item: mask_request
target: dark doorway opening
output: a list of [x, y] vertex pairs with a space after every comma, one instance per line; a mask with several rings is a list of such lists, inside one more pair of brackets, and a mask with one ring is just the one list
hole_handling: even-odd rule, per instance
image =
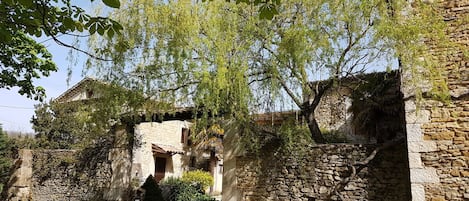
[[160, 157], [155, 157], [155, 179], [157, 182], [161, 181], [164, 177], [165, 176], [166, 162], [166, 158]]

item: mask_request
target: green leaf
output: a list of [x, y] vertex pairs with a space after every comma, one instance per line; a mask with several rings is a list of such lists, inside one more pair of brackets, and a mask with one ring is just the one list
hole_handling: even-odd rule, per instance
[[259, 8], [260, 15], [259, 13], [260, 20], [261, 19], [263, 19], [272, 20], [274, 16], [278, 14], [278, 12], [276, 6], [272, 4], [265, 4]]
[[94, 23], [93, 25], [89, 27], [89, 32], [91, 35], [95, 33], [96, 31], [96, 27]]
[[39, 38], [39, 36], [40, 38], [42, 34], [42, 30], [38, 29], [35, 33], [34, 35]]
[[63, 24], [65, 27], [65, 28], [73, 31], [75, 29], [75, 25], [74, 27], [75, 24], [74, 21], [70, 18], [64, 18], [63, 20]]
[[83, 32], [83, 30], [84, 28], [82, 23], [80, 22], [76, 22], [75, 24], [76, 28], [79, 32]]
[[120, 34], [123, 29], [122, 25], [121, 25], [117, 22], [113, 22], [112, 27], [110, 29], [112, 28], [114, 31], [115, 32], [119, 34]]
[[97, 31], [99, 35], [104, 35], [105, 29], [101, 24], [98, 24], [97, 29]]
[[14, 4], [13, 0], [3, 0], [2, 2], [8, 5], [13, 5]]
[[113, 8], [119, 8], [120, 6], [120, 1], [118, 0], [102, 0], [105, 5]]
[[19, 0], [18, 2], [22, 5], [28, 8], [32, 6], [33, 5], [33, 1], [29, 0]]
[[113, 29], [109, 29], [107, 32], [107, 36], [110, 38], [112, 38], [113, 37], [115, 32], [114, 33]]

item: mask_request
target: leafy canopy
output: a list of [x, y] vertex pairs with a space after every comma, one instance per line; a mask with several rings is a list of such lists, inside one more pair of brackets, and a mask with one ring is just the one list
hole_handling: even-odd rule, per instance
[[[97, 61], [89, 63], [90, 70], [105, 80], [116, 83], [127, 88], [138, 90], [161, 103], [174, 103], [181, 106], [194, 106], [203, 112], [202, 120], [212, 116], [222, 116], [226, 119], [235, 119], [241, 122], [248, 122], [252, 113], [300, 108], [315, 142], [324, 142], [313, 112], [326, 91], [335, 85], [341, 84], [341, 78], [363, 73], [371, 69], [397, 68], [398, 63], [405, 64], [399, 67], [413, 69], [420, 65], [431, 71], [433, 58], [427, 54], [429, 47], [422, 44], [426, 40], [439, 40], [445, 37], [444, 23], [434, 5], [417, 1], [410, 7], [405, 0], [388, 1], [384, 0], [324, 0], [312, 1], [300, 0], [284, 1], [277, 6], [278, 13], [269, 20], [258, 19], [262, 10], [240, 1], [232, 2], [217, 1], [198, 3], [189, 0], [169, 1], [135, 0], [123, 2], [121, 8], [110, 16], [121, 22], [125, 29], [122, 35], [104, 43], [99, 37], [90, 38], [89, 44], [98, 50], [97, 55], [110, 59], [113, 63]], [[426, 74], [414, 73], [417, 80]], [[327, 80], [321, 84], [314, 80]]]
[[[47, 77], [52, 72], [57, 70], [57, 66], [52, 62], [52, 56], [42, 44], [35, 41], [32, 37], [39, 37], [43, 36], [50, 37], [59, 44], [86, 53], [88, 52], [76, 48], [59, 40], [58, 37], [64, 34], [75, 35], [76, 32], [87, 32], [92, 35], [96, 33], [102, 36], [106, 35], [111, 38], [122, 29], [121, 25], [115, 21], [106, 17], [96, 16], [91, 16], [85, 12], [82, 8], [72, 4], [71, 0], [3, 0], [0, 4], [0, 13], [3, 13], [0, 22], [0, 88], [10, 89], [13, 87], [19, 87], [19, 94], [25, 95], [29, 98], [39, 99], [43, 100], [45, 93], [45, 89], [39, 86], [34, 86], [33, 81], [43, 76]], [[120, 4], [119, 0], [103, 0], [104, 5], [114, 8], [119, 8]]]

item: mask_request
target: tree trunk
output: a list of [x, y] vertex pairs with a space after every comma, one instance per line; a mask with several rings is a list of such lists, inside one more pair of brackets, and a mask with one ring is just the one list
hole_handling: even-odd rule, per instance
[[310, 111], [307, 111], [305, 115], [306, 116], [305, 120], [306, 119], [311, 135], [312, 139], [318, 144], [322, 144], [326, 143], [326, 142], [319, 128], [319, 126], [315, 118], [314, 111], [314, 110]]
[[315, 86], [313, 85], [309, 85], [310, 89], [310, 93], [313, 92], [315, 93], [314, 98], [303, 103], [304, 104], [300, 107], [306, 120], [309, 129], [313, 140], [318, 144], [322, 144], [326, 143], [326, 141], [323, 136], [319, 128], [319, 126], [315, 117], [314, 111], [315, 111], [319, 104], [321, 99], [327, 90], [331, 87], [333, 83], [333, 79], [330, 79], [329, 81], [321, 83]]

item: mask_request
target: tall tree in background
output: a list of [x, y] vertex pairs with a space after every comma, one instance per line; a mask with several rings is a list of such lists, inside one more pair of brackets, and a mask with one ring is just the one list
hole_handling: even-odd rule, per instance
[[432, 58], [426, 55], [426, 46], [422, 45], [423, 39], [436, 40], [444, 37], [443, 21], [432, 4], [415, 1], [412, 10], [405, 0], [324, 0], [312, 1], [300, 0], [284, 1], [276, 7], [277, 14], [270, 20], [259, 19], [260, 10], [247, 4], [218, 1], [195, 3], [188, 0], [170, 1], [136, 0], [124, 2], [122, 8], [112, 14], [112, 18], [122, 22], [125, 29], [122, 35], [111, 41], [103, 41], [98, 37], [90, 39], [89, 44], [98, 50], [97, 55], [114, 62], [90, 62], [90, 69], [103, 79], [143, 93], [163, 103], [171, 102], [180, 105], [192, 105], [205, 112], [202, 119], [212, 116], [221, 116], [243, 122], [249, 121], [250, 114], [260, 111], [299, 108], [307, 123], [312, 138], [318, 143], [325, 143], [324, 138], [318, 126], [314, 112], [324, 94], [333, 86], [340, 85], [342, 78], [363, 73], [371, 68], [397, 68], [400, 62], [410, 69], [420, 65], [430, 69]]
[[[33, 81], [41, 77], [45, 77], [49, 76], [51, 72], [56, 71], [57, 67], [52, 60], [52, 56], [48, 51], [44, 45], [35, 41], [32, 37], [39, 37], [43, 36], [50, 37], [58, 44], [84, 53], [94, 58], [99, 58], [92, 54], [61, 41], [58, 37], [62, 35], [76, 35], [76, 33], [84, 33], [105, 35], [111, 38], [123, 28], [118, 23], [106, 17], [96, 16], [90, 16], [81, 8], [73, 4], [71, 0], [2, 0], [0, 3], [0, 13], [2, 17], [0, 19], [0, 88], [12, 89], [12, 87], [19, 87], [19, 94], [25, 95], [29, 98], [39, 99], [43, 99], [45, 95], [45, 89], [39, 86], [34, 86]], [[114, 8], [118, 8], [120, 4], [119, 0], [103, 0], [104, 5]]]
[[40, 147], [51, 149], [70, 149], [78, 140], [79, 135], [85, 132], [82, 125], [79, 122], [76, 116], [77, 104], [72, 104], [61, 106], [52, 103], [36, 105], [35, 115], [32, 120], [33, 128], [35, 130], [36, 136], [35, 136]]
[[[106, 130], [110, 128], [105, 124], [93, 118], [93, 116], [90, 111], [94, 107], [88, 102], [82, 102], [78, 101], [65, 103], [52, 102], [39, 104], [35, 106], [35, 114], [31, 121], [34, 130], [36, 134], [35, 139], [38, 147], [50, 149], [64, 149], [83, 148], [93, 144], [103, 142], [104, 138], [108, 137]], [[104, 116], [109, 120], [110, 120], [109, 116]]]

